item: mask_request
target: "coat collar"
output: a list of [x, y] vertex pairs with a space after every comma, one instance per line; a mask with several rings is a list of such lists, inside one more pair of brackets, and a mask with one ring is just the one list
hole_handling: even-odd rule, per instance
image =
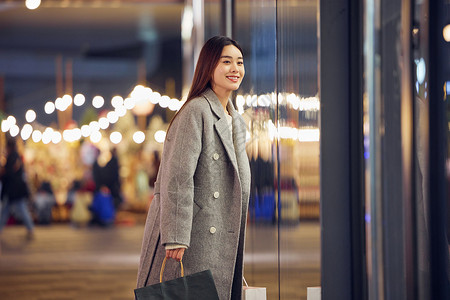
[[239, 173], [238, 161], [237, 157], [239, 157], [241, 153], [245, 153], [245, 136], [246, 134], [245, 125], [239, 114], [230, 100], [228, 100], [227, 108], [232, 118], [232, 137], [230, 134], [229, 124], [228, 124], [222, 104], [212, 89], [208, 88], [203, 94], [205, 98], [209, 103], [212, 111], [219, 119], [214, 124], [216, 130], [221, 140], [232, 163], [238, 173]]
[[[211, 88], [207, 88], [203, 95], [209, 103], [213, 112], [221, 119], [224, 118], [225, 120], [225, 113], [222, 105], [220, 101], [217, 96]], [[227, 108], [229, 104], [231, 104], [229, 99], [228, 103]]]

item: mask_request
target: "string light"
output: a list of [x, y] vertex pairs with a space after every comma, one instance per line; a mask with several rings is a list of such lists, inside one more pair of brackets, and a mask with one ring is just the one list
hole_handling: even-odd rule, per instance
[[[26, 140], [30, 138], [36, 143], [42, 141], [45, 145], [51, 142], [58, 143], [63, 140], [67, 142], [74, 142], [80, 139], [89, 137], [93, 143], [98, 143], [102, 138], [101, 130], [106, 130], [112, 124], [116, 123], [121, 117], [125, 116], [128, 110], [136, 109], [136, 103], [148, 103], [157, 104], [163, 108], [167, 108], [173, 111], [178, 111], [185, 102], [161, 94], [141, 85], [137, 85], [126, 99], [116, 95], [111, 100], [111, 104], [114, 109], [98, 120], [86, 125], [61, 132], [48, 128], [43, 132], [36, 130], [29, 124], [24, 125], [21, 131], [16, 123], [14, 116], [10, 116], [1, 122], [1, 129], [4, 133], [9, 131], [12, 136], [17, 136], [20, 132], [22, 139]], [[281, 93], [277, 94], [272, 93], [263, 95], [237, 95], [236, 100], [236, 106], [240, 114], [244, 114], [244, 108], [259, 107], [269, 107], [274, 104], [278, 103], [300, 111], [320, 111], [320, 103], [317, 97], [302, 98], [294, 94]], [[271, 138], [280, 137], [303, 141], [319, 141], [320, 129], [299, 129], [287, 127], [281, 127], [277, 129], [272, 123], [273, 128]], [[64, 112], [72, 103], [77, 106], [85, 105], [86, 99], [83, 94], [76, 94], [73, 98], [69, 95], [58, 98], [53, 102], [49, 101], [45, 104], [44, 109], [47, 114], [51, 114], [57, 109]], [[145, 132], [138, 131], [133, 134], [133, 141], [139, 144], [145, 142]], [[92, 101], [92, 105], [96, 108], [102, 108], [105, 102], [103, 96], [95, 96]], [[159, 130], [153, 136], [158, 143], [164, 143], [166, 132]], [[25, 116], [28, 124], [36, 120], [36, 113], [32, 110], [28, 110]], [[115, 132], [110, 135], [111, 142], [119, 143], [122, 139], [122, 134]]]
[[[102, 117], [97, 121], [91, 122], [90, 125], [84, 125], [80, 128], [75, 128], [71, 130], [64, 130], [62, 134], [50, 135], [50, 128], [43, 133], [39, 131], [33, 131], [33, 128], [27, 126], [23, 128], [23, 133], [15, 127], [11, 133], [16, 135], [21, 132], [21, 136], [27, 139], [31, 136], [34, 141], [41, 141], [47, 144], [51, 142], [59, 142], [63, 140], [69, 142], [73, 142], [83, 137], [87, 138], [94, 134], [94, 142], [100, 139], [96, 132], [100, 130], [106, 130], [110, 124], [114, 124], [122, 117], [126, 115], [127, 111], [133, 109], [138, 101], [150, 102], [157, 105], [163, 97], [162, 105], [174, 111], [179, 110], [183, 103], [177, 99], [164, 96], [157, 92], [152, 91], [150, 88], [138, 84], [133, 90], [129, 97], [124, 99], [120, 96], [115, 96], [110, 100], [114, 110], [107, 113], [106, 117]], [[55, 101], [49, 101], [45, 104], [44, 109], [45, 113], [50, 114], [54, 113], [56, 110], [65, 111], [72, 103], [76, 106], [83, 106], [87, 100], [83, 94], [78, 93], [72, 98], [69, 94], [62, 97], [58, 97]], [[1, 123], [2, 131], [7, 132], [11, 130], [16, 121], [14, 117], [10, 116], [11, 117]], [[99, 96], [93, 97], [92, 105], [96, 108], [101, 108], [105, 102], [103, 97]], [[26, 120], [30, 123], [36, 120], [36, 113], [30, 109], [26, 115]], [[141, 134], [137, 134], [137, 141], [142, 140]], [[145, 141], [145, 133], [143, 133]]]

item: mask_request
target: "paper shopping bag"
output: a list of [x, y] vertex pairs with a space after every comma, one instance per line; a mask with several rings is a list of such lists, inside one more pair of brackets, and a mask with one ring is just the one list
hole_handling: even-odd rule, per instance
[[242, 300], [266, 300], [266, 288], [264, 287], [251, 287], [243, 286]]
[[243, 276], [243, 280], [245, 284], [243, 287], [242, 294], [242, 300], [266, 300], [266, 288], [264, 287], [249, 287], [244, 277]]

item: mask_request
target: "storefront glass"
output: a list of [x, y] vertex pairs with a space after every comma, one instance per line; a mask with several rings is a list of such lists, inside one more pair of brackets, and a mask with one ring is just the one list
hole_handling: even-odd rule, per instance
[[318, 65], [317, 8], [316, 1], [277, 1], [277, 67], [278, 137], [279, 189], [280, 200], [278, 203], [279, 213], [280, 293], [280, 299], [292, 299], [305, 297], [307, 287], [320, 285], [319, 239], [321, 234], [318, 225], [319, 211], [319, 136], [319, 128]]
[[415, 218], [416, 228], [416, 245], [417, 249], [416, 262], [418, 268], [417, 275], [417, 299], [422, 300], [431, 298], [430, 289], [430, 257], [429, 218], [430, 214], [429, 183], [429, 81], [429, 56], [428, 54], [429, 46], [428, 2], [427, 0], [418, 0], [413, 2], [413, 16], [415, 25], [413, 29], [413, 41], [416, 46], [412, 54], [414, 61], [412, 72], [414, 80], [414, 104], [415, 108], [414, 112], [415, 158], [415, 176], [416, 185], [415, 198], [416, 214]]
[[268, 299], [278, 299], [279, 293], [279, 247], [277, 213], [277, 198], [278, 171], [277, 140], [275, 136], [277, 120], [276, 73], [276, 2], [272, 0], [236, 2], [235, 13], [236, 34], [235, 39], [239, 41], [243, 48], [246, 68], [246, 77], [236, 98], [236, 103], [239, 110], [243, 111], [243, 116], [248, 124], [249, 138], [247, 149], [251, 167], [252, 177], [251, 196], [249, 210], [249, 219], [247, 232], [245, 266], [245, 278], [249, 285], [254, 286], [266, 287]]
[[251, 164], [253, 180], [249, 212], [249, 224], [247, 234], [246, 278], [249, 285], [266, 287], [268, 299], [306, 299], [307, 286], [320, 286], [320, 248], [319, 209], [319, 132], [318, 125], [319, 107], [317, 75], [318, 69], [317, 2], [261, 1], [237, 1], [235, 9], [235, 38], [243, 45], [246, 68], [246, 78], [236, 98], [236, 103], [248, 123], [249, 140], [247, 149]]
[[[116, 124], [102, 131], [105, 153], [113, 146], [107, 139], [113, 131], [121, 131], [122, 140], [116, 145], [121, 165], [122, 190], [126, 207], [144, 213], [151, 195], [151, 175], [155, 175], [152, 165], [154, 153], [161, 152], [163, 142], [156, 139], [157, 133], [166, 130], [168, 122], [174, 113], [170, 105], [161, 105], [160, 99], [180, 100], [184, 95], [186, 72], [192, 73], [198, 33], [206, 40], [222, 31], [221, 0], [173, 1], [169, 3], [136, 3], [132, 1], [114, 1], [115, 5], [100, 1], [94, 5], [87, 1], [63, 1], [67, 6], [52, 0], [34, 11], [28, 11], [23, 6], [0, 4], [4, 16], [0, 22], [4, 34], [0, 41], [0, 65], [8, 106], [8, 113], [19, 116], [17, 124], [25, 124], [22, 109], [28, 104], [39, 113], [37, 121], [43, 128], [53, 126], [55, 130], [64, 129], [65, 123], [58, 124], [58, 114], [44, 115], [44, 104], [66, 94], [73, 96], [81, 92], [87, 98], [84, 106], [75, 106], [67, 118], [79, 121], [69, 125], [79, 127], [100, 118], [105, 111], [113, 110], [112, 97], [121, 96], [125, 101], [138, 83], [150, 88], [157, 99], [146, 115], [131, 110]], [[267, 288], [267, 299], [306, 299], [307, 287], [320, 286], [319, 161], [318, 35], [318, 1], [247, 0], [234, 2], [234, 38], [243, 46], [246, 72], [245, 78], [234, 100], [248, 125], [248, 140], [247, 149], [252, 171], [252, 183], [246, 247], [245, 277], [249, 285]], [[67, 142], [45, 144], [29, 139], [23, 142], [27, 150], [26, 162], [33, 165], [28, 174], [37, 180], [41, 169], [67, 165], [68, 161], [48, 153], [66, 153], [61, 149]], [[92, 146], [89, 158], [83, 146], [85, 140], [70, 144], [73, 148], [73, 164], [85, 168], [74, 172], [66, 168], [48, 176], [55, 189], [62, 207], [73, 179], [80, 179], [90, 172], [91, 167], [80, 163], [78, 153], [83, 152], [83, 159], [95, 162], [95, 150]], [[189, 27], [188, 17], [198, 13], [200, 4], [203, 24], [199, 33]], [[105, 106], [91, 110], [89, 116], [83, 117], [94, 96], [104, 96]], [[132, 139], [137, 130], [144, 132], [146, 140], [140, 144]], [[57, 221], [66, 222], [70, 219], [67, 213]], [[27, 62], [36, 64], [34, 68], [26, 67]], [[36, 158], [44, 160], [42, 168]], [[185, 10], [190, 4], [192, 11]], [[24, 22], [28, 28], [21, 27]]]

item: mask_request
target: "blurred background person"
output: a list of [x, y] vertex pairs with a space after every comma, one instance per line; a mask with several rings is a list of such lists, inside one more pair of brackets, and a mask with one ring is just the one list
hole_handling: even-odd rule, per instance
[[116, 211], [120, 206], [123, 200], [121, 196], [121, 184], [119, 174], [119, 169], [120, 167], [116, 149], [112, 147], [111, 151], [102, 151], [93, 165], [93, 175], [96, 186], [96, 192], [99, 191], [101, 186], [106, 186], [109, 190], [113, 199], [114, 207]]
[[34, 206], [36, 210], [36, 222], [39, 224], [50, 224], [52, 220], [52, 208], [56, 203], [53, 191], [49, 182], [47, 181], [43, 181], [34, 197]]
[[104, 185], [102, 185], [99, 190], [95, 192], [93, 200], [90, 209], [92, 216], [91, 225], [99, 225], [103, 227], [107, 227], [113, 224], [115, 220], [115, 209], [113, 203], [113, 198], [110, 191], [108, 187]]
[[34, 226], [32, 218], [27, 205], [28, 200], [30, 193], [24, 178], [25, 178], [24, 167], [22, 159], [17, 150], [16, 139], [8, 139], [6, 148], [7, 150], [7, 156], [6, 163], [1, 172], [2, 190], [1, 194], [2, 208], [0, 218], [0, 233], [7, 222], [13, 208], [19, 213], [22, 220], [27, 229], [27, 238], [33, 238], [34, 234]]
[[91, 205], [93, 198], [94, 185], [87, 182], [83, 184], [79, 181], [75, 181], [73, 187], [74, 185], [73, 200], [73, 204], [70, 213], [70, 219], [72, 224], [76, 227], [82, 227], [88, 224], [92, 217], [89, 207]]
[[158, 151], [154, 149], [153, 154], [153, 158], [151, 166], [152, 166], [150, 171], [149, 178], [149, 186], [153, 189], [157, 178], [158, 170], [159, 172], [160, 160], [160, 155]]

